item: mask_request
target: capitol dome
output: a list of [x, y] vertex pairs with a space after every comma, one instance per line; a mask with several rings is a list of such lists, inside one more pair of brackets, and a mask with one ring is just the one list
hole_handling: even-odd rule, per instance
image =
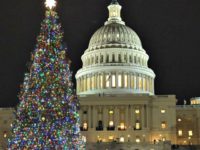
[[77, 94], [80, 95], [107, 94], [147, 94], [154, 95], [154, 83], [155, 75], [153, 71], [148, 67], [148, 63], [149, 57], [146, 52], [143, 48], [139, 37], [136, 32], [129, 27], [127, 27], [121, 17], [121, 7], [117, 1], [113, 0], [108, 7], [109, 13], [109, 17], [103, 26], [94, 33], [90, 40], [88, 47], [84, 53], [81, 58], [83, 63], [83, 67], [79, 70], [76, 75], [77, 87]]
[[142, 47], [141, 42], [138, 36], [132, 29], [128, 27], [123, 24], [115, 23], [110, 23], [112, 24], [108, 24], [102, 27], [95, 32], [90, 41], [88, 51], [90, 51], [103, 48], [116, 47], [127, 48]]

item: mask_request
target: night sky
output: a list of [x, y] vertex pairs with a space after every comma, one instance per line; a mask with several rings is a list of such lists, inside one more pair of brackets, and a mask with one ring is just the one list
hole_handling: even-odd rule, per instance
[[[200, 0], [118, 0], [123, 7], [122, 17], [128, 26], [135, 30], [139, 36], [147, 53], [150, 57], [149, 63], [149, 67], [153, 69], [157, 76], [155, 82], [156, 90], [156, 94], [175, 94], [180, 102], [186, 99], [188, 100], [192, 97], [200, 96], [200, 27]], [[19, 86], [23, 81], [24, 74], [26, 70], [26, 64], [30, 59], [30, 52], [34, 50], [37, 36], [40, 30], [40, 24], [44, 16], [45, 9], [43, 4], [45, 0], [1, 0], [0, 19], [0, 106], [3, 107], [15, 106], [18, 102], [17, 95], [19, 91]], [[80, 58], [84, 51], [87, 47], [91, 36], [105, 21], [108, 15], [107, 6], [111, 0], [59, 0], [57, 9], [64, 32], [64, 40], [67, 45], [73, 63], [71, 68], [75, 74], [82, 64]]]

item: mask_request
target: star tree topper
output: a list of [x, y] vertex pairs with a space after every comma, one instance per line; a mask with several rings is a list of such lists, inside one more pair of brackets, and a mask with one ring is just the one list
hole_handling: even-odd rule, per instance
[[45, 4], [47, 8], [53, 9], [52, 8], [56, 7], [56, 1], [54, 0], [46, 0]]

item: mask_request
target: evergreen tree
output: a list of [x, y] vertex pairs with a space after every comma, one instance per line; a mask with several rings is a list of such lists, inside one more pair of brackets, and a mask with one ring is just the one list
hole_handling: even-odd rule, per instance
[[19, 95], [20, 102], [17, 109], [16, 118], [12, 125], [12, 137], [9, 139], [8, 150], [38, 150], [42, 149], [47, 150], [52, 150], [56, 149], [61, 150], [80, 150], [84, 149], [84, 143], [81, 138], [79, 124], [79, 116], [78, 112], [79, 106], [79, 102], [74, 92], [71, 78], [72, 74], [69, 68], [69, 62], [66, 57], [66, 49], [63, 43], [63, 33], [61, 29], [61, 26], [58, 22], [58, 16], [54, 9], [56, 3], [55, 0], [46, 0], [47, 8], [45, 18], [41, 24], [41, 30], [39, 35], [37, 38], [37, 42], [36, 47], [32, 55], [29, 71], [31, 72], [25, 74], [24, 84], [22, 85], [20, 94]]

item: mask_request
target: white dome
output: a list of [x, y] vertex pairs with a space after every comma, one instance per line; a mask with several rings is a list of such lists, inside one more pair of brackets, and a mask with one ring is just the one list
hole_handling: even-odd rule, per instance
[[148, 67], [148, 63], [149, 57], [146, 53], [142, 46], [141, 42], [137, 34], [130, 28], [125, 25], [121, 18], [121, 6], [115, 1], [108, 6], [109, 12], [109, 17], [104, 26], [97, 30], [91, 38], [88, 48], [82, 56], [83, 67], [78, 71], [76, 75], [77, 85], [77, 95], [103, 94], [154, 94], [154, 81], [155, 75], [153, 71]]
[[130, 28], [122, 24], [116, 23], [111, 23], [113, 24], [108, 24], [102, 27], [95, 32], [92, 37], [90, 41], [88, 51], [89, 49], [89, 51], [98, 49], [103, 48], [115, 47], [122, 48], [127, 48], [142, 47], [141, 42], [137, 34]]

